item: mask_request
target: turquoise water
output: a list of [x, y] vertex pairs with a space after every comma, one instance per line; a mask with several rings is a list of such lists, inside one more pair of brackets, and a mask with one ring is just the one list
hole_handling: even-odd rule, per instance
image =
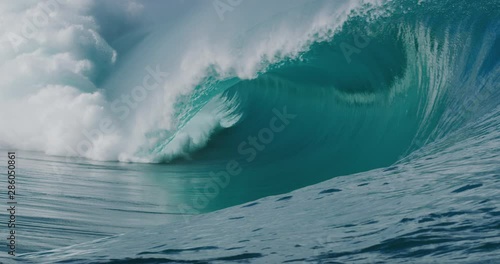
[[[18, 132], [30, 140], [13, 139], [1, 147], [17, 150], [20, 193], [18, 259], [1, 256], [4, 262], [39, 263], [213, 263], [236, 262], [267, 263], [495, 263], [499, 261], [500, 151], [499, 61], [500, 3], [496, 1], [397, 1], [374, 2], [324, 1], [274, 1], [270, 3], [244, 1], [220, 18], [211, 3], [189, 2], [178, 16], [169, 20], [158, 14], [159, 2], [153, 1], [143, 8], [152, 20], [130, 27], [130, 33], [99, 31], [119, 57], [115, 64], [87, 79], [100, 89], [68, 91], [51, 88], [27, 101], [27, 109], [38, 99], [43, 103], [53, 92], [73, 106], [83, 104], [83, 115], [69, 106], [59, 122], [43, 128], [33, 137], [28, 130]], [[121, 119], [112, 102], [143, 81], [146, 67], [159, 64], [168, 74], [162, 89], [155, 90]], [[82, 153], [66, 153], [64, 146], [78, 150], [82, 131], [95, 131], [99, 118], [117, 119], [117, 131], [89, 140], [90, 148]], [[64, 78], [57, 81], [81, 88], [77, 81]]]

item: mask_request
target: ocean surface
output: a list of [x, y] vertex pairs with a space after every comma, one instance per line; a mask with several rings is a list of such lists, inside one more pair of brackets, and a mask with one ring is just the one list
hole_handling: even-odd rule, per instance
[[[17, 257], [0, 250], [0, 263], [474, 263], [500, 263], [500, 2], [496, 0], [346, 1], [299, 0], [247, 1], [112, 1], [50, 1], [15, 3], [0, 2], [2, 48], [0, 52], [0, 150], [0, 164], [7, 166], [7, 151], [16, 151], [17, 229]], [[34, 35], [26, 35], [23, 25], [38, 12], [46, 12], [48, 23], [34, 23]], [[2, 205], [8, 200], [6, 187], [0, 194]], [[0, 219], [8, 219], [8, 211], [1, 209]], [[17, 43], [12, 34], [25, 39]]]

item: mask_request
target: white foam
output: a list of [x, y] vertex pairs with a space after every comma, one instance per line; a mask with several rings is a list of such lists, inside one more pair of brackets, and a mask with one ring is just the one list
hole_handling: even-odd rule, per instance
[[[187, 124], [179, 123], [176, 106], [180, 96], [189, 97], [197, 84], [210, 73], [222, 79], [233, 77], [244, 79], [254, 78], [271, 64], [287, 58], [297, 58], [312, 42], [328, 38], [342, 25], [351, 10], [357, 7], [363, 1], [328, 1], [311, 3], [303, 0], [266, 2], [262, 1], [244, 1], [224, 14], [223, 21], [209, 1], [201, 3], [200, 7], [175, 7], [185, 12], [171, 19], [161, 16], [157, 9], [167, 5], [159, 1], [118, 1], [106, 2], [87, 0], [74, 1], [49, 0], [45, 1], [0, 2], [0, 38], [2, 45], [0, 52], [0, 102], [2, 106], [0, 118], [5, 123], [0, 128], [0, 146], [42, 151], [54, 155], [75, 155], [93, 159], [150, 162], [163, 158], [183, 156], [204, 146], [218, 127], [230, 126], [240, 118], [220, 117], [220, 112], [204, 110]], [[143, 70], [148, 66], [154, 68], [158, 65], [169, 73], [159, 89], [148, 92], [146, 98], [130, 108], [125, 118], [120, 118], [120, 112], [113, 108], [113, 103], [126, 95], [130, 95], [147, 74]], [[126, 54], [119, 54], [110, 43], [120, 38], [127, 31], [139, 27], [150, 36]], [[166, 137], [146, 137], [148, 133], [166, 130], [177, 135], [167, 148], [151, 155], [139, 155], [140, 150], [152, 148]], [[108, 120], [113, 120], [114, 130], [97, 137], [91, 137]]]

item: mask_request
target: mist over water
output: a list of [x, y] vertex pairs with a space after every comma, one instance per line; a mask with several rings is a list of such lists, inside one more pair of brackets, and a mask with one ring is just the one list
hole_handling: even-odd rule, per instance
[[[204, 145], [212, 133], [223, 123], [224, 114], [206, 111], [213, 121], [181, 134], [187, 137], [182, 146], [164, 147], [206, 103], [232, 85], [218, 83], [229, 78], [247, 79], [256, 77], [258, 72], [284, 58], [297, 56], [318, 34], [323, 35], [339, 26], [342, 19], [356, 5], [348, 2], [307, 4], [309, 17], [302, 15], [301, 21], [294, 21], [283, 13], [277, 21], [273, 9], [289, 9], [299, 15], [297, 6], [304, 5], [304, 1], [284, 1], [268, 4], [269, 9], [258, 16], [247, 14], [230, 23], [224, 23], [210, 2], [175, 4], [168, 8], [158, 0], [145, 3], [134, 1], [101, 2], [97, 1], [50, 1], [4, 4], [2, 34], [2, 91], [3, 108], [7, 109], [20, 104], [24, 106], [13, 119], [6, 114], [2, 118], [16, 124], [14, 134], [2, 129], [2, 145], [31, 150], [37, 150], [53, 155], [83, 156], [90, 159], [153, 162], [171, 158], [192, 150], [188, 145]], [[276, 28], [273, 40], [259, 41], [269, 34], [263, 28], [255, 30], [250, 34], [241, 34], [268, 20]], [[170, 16], [170, 8], [183, 10], [180, 14]], [[251, 8], [258, 8], [259, 3], [245, 3]], [[201, 139], [196, 130], [203, 130], [205, 137]], [[165, 14], [158, 12], [160, 8], [167, 10]], [[251, 37], [254, 41], [242, 40]], [[232, 53], [237, 49], [239, 56]], [[324, 11], [327, 6], [331, 11]]]

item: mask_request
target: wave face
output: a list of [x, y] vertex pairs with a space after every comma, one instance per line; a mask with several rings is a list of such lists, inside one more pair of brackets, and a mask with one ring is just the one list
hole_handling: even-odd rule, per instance
[[[499, 4], [486, 1], [476, 4], [459, 1], [452, 10], [459, 13], [458, 17], [443, 15], [451, 12], [449, 3], [398, 1], [379, 6], [365, 6], [353, 12], [333, 35], [325, 39], [317, 39], [295, 57], [270, 65], [255, 78], [248, 80], [240, 79], [223, 93], [233, 111], [242, 116], [239, 122], [214, 136], [205, 149], [192, 155], [194, 160], [229, 160], [235, 156], [245, 171], [230, 183], [239, 186], [239, 192], [247, 187], [252, 190], [263, 190], [267, 193], [280, 193], [333, 177], [389, 166], [429, 143], [443, 139], [478, 118], [497, 109], [499, 96], [498, 83], [499, 66], [498, 61], [498, 12], [487, 11]], [[268, 133], [277, 112], [287, 112], [290, 118], [282, 123], [286, 126], [283, 131]], [[227, 192], [227, 201], [237, 195]]]
[[[497, 108], [498, 102], [498, 3], [494, 1], [469, 2], [465, 1], [296, 1], [275, 1], [262, 12], [258, 2], [236, 4], [223, 12], [211, 3], [188, 3], [173, 7], [180, 12], [168, 11], [168, 6], [160, 1], [147, 3], [133, 2], [29, 2], [2, 6], [7, 27], [2, 28], [4, 49], [0, 55], [2, 59], [1, 119], [11, 125], [0, 128], [0, 146], [42, 151], [48, 154], [100, 160], [155, 163], [191, 163], [214, 173], [224, 171], [229, 160], [234, 160], [243, 170], [231, 183], [232, 187], [211, 204], [217, 208], [291, 190], [337, 176], [388, 166], [429, 143], [443, 138]], [[47, 17], [47, 23], [34, 22], [44, 11]], [[8, 109], [18, 109], [13, 116]]]

